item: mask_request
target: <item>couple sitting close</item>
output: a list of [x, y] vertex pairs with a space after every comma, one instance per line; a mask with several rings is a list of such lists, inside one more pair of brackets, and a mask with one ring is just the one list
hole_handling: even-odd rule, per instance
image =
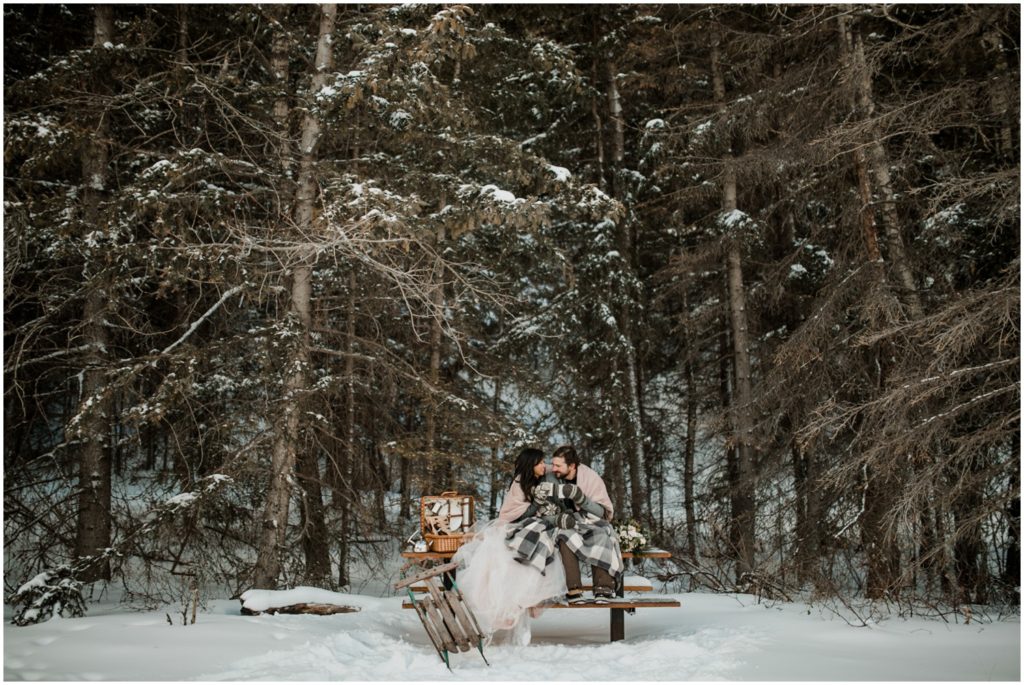
[[613, 507], [603, 480], [595, 471], [580, 463], [573, 446], [562, 446], [554, 451], [550, 468], [545, 464], [543, 451], [527, 448], [519, 454], [512, 479], [497, 519], [482, 525], [475, 536], [457, 552], [454, 559], [460, 563], [458, 585], [484, 632], [489, 635], [502, 630], [511, 631], [513, 642], [526, 645], [530, 640], [529, 617], [531, 608], [547, 600], [564, 597], [571, 603], [583, 602], [581, 562], [592, 567], [594, 602], [607, 603], [613, 596], [617, 577], [624, 569], [616, 534], [610, 523]]

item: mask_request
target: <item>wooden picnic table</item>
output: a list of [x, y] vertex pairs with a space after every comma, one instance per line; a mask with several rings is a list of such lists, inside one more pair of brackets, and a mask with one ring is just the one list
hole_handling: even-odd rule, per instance
[[[663, 600], [644, 598], [635, 600], [615, 599], [609, 605], [587, 604], [575, 605], [564, 603], [552, 603], [543, 605], [544, 608], [610, 608], [610, 627], [611, 641], [624, 640], [625, 612], [635, 613], [636, 608], [680, 607], [678, 600], [667, 599]], [[432, 551], [425, 552], [403, 551], [400, 555], [414, 563], [426, 564], [432, 562], [447, 562], [455, 555], [455, 551], [436, 552]], [[656, 547], [632, 552], [622, 552], [623, 559], [671, 559], [671, 552]], [[456, 572], [454, 568], [443, 574], [444, 587], [450, 590], [454, 584]], [[624, 598], [624, 586], [620, 582], [616, 589], [616, 598]]]

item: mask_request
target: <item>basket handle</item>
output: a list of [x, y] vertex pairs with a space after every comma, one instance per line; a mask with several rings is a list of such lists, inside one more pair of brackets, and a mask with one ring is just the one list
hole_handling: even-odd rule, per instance
[[445, 491], [440, 494], [439, 497], [446, 497], [451, 496], [455, 497], [459, 496], [457, 491]]

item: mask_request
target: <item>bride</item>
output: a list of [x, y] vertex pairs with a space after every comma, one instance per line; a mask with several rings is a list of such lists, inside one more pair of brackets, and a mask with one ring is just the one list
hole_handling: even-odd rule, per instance
[[[472, 538], [457, 551], [452, 560], [460, 563], [457, 584], [484, 634], [491, 636], [500, 631], [508, 631], [514, 643], [524, 645], [530, 642], [529, 609], [546, 600], [566, 595], [565, 570], [558, 557], [556, 543], [550, 527], [538, 526], [538, 519], [551, 514], [547, 498], [536, 488], [542, 481], [553, 480], [553, 476], [547, 475], [543, 452], [529, 447], [519, 454], [512, 479], [497, 519], [481, 524]], [[525, 536], [529, 538], [531, 546], [525, 557], [522, 542]], [[509, 544], [516, 539], [516, 552]], [[535, 532], [526, 535], [527, 528]]]

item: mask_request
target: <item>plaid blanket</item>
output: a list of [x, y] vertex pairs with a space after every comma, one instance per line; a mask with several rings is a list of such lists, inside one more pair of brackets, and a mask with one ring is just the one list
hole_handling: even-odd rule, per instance
[[513, 551], [518, 562], [532, 566], [544, 575], [548, 565], [556, 560], [557, 544], [563, 541], [582, 563], [603, 568], [614, 576], [620, 574], [624, 568], [617, 537], [611, 524], [592, 515], [577, 513], [575, 529], [562, 529], [541, 518], [530, 517], [512, 525], [506, 537], [506, 544]]

